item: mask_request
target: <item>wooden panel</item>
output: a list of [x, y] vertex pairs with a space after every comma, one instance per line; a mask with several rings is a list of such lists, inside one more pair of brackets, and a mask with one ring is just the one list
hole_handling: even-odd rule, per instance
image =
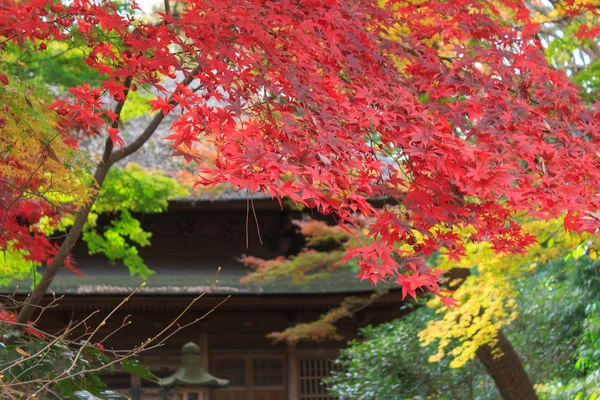
[[328, 359], [299, 359], [300, 369], [300, 400], [334, 400], [335, 396], [330, 395], [321, 381], [322, 379], [330, 376], [330, 373], [335, 367], [332, 361]]
[[286, 396], [284, 390], [282, 389], [271, 390], [267, 389], [255, 389], [254, 394], [254, 400], [286, 400]]
[[230, 381], [229, 387], [242, 387], [246, 386], [247, 380], [247, 374], [246, 370], [247, 366], [247, 362], [243, 356], [238, 357], [238, 356], [233, 355], [217, 358], [213, 358], [211, 372], [215, 376], [227, 379]]
[[283, 359], [279, 357], [277, 358], [267, 358], [261, 357], [253, 360], [253, 385], [256, 387], [282, 387], [284, 380], [283, 374], [284, 370], [283, 363]]
[[288, 346], [287, 362], [288, 372], [288, 395], [287, 400], [298, 400], [298, 370], [297, 351], [295, 343], [289, 343]]
[[254, 400], [286, 400], [284, 389], [277, 389], [273, 390], [269, 389], [253, 389], [248, 390], [241, 388], [239, 389], [222, 389], [213, 391], [211, 395], [211, 400], [247, 400], [251, 398]]
[[239, 389], [224, 389], [214, 390], [211, 394], [211, 400], [248, 400], [248, 394], [246, 388], [241, 388]]
[[[140, 399], [143, 400], [163, 400], [165, 397], [165, 391], [161, 389], [144, 389], [140, 394]], [[172, 394], [171, 394], [166, 398], [170, 399], [174, 398]]]
[[286, 375], [287, 371], [283, 354], [247, 353], [228, 353], [216, 354], [212, 353], [210, 358], [211, 373], [219, 377], [232, 380], [230, 386], [224, 389], [214, 390], [211, 394], [211, 400], [286, 400], [287, 395], [286, 388]]

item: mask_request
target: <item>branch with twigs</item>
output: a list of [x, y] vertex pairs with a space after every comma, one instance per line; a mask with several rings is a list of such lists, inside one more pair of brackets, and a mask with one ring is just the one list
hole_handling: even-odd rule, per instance
[[[73, 224], [51, 262], [47, 266], [46, 270], [37, 286], [28, 298], [18, 314], [17, 321], [23, 323], [29, 320], [35, 311], [35, 305], [39, 304], [50, 286], [59, 270], [63, 267], [65, 261], [75, 244], [79, 239], [98, 193], [102, 186], [110, 168], [116, 163], [139, 150], [152, 136], [167, 115], [159, 111], [135, 140], [120, 149], [113, 149], [113, 141], [107, 137], [102, 158], [97, 167], [94, 177], [96, 193], [87, 204], [76, 213]], [[199, 64], [187, 74], [186, 78], [182, 80], [181, 84], [188, 87], [193, 81], [201, 68]], [[115, 108], [115, 113], [118, 119], [129, 90], [125, 94], [125, 100], [117, 104]], [[172, 97], [168, 104], [178, 105]], [[129, 77], [125, 84], [131, 84]]]
[[[143, 289], [144, 283], [135, 289], [96, 324], [90, 325], [93, 316], [97, 316], [99, 311], [94, 311], [78, 322], [72, 321], [57, 334], [44, 333], [44, 345], [29, 353], [24, 350], [28, 344], [28, 339], [22, 337], [9, 344], [8, 349], [16, 350], [20, 357], [0, 362], [0, 397], [10, 399], [61, 398], [56, 388], [64, 381], [80, 381], [91, 375], [105, 374], [115, 370], [124, 361], [137, 357], [142, 353], [162, 347], [175, 334], [201, 321], [213, 312], [222, 304], [229, 299], [229, 296], [201, 315], [186, 323], [182, 323], [182, 319], [194, 305], [218, 284], [219, 267], [216, 278], [208, 288], [191, 300], [188, 304], [166, 327], [132, 348], [128, 349], [104, 349], [102, 345], [107, 339], [131, 323], [129, 314], [120, 322], [119, 326], [102, 337], [100, 333], [103, 327], [139, 292]], [[31, 324], [14, 321], [4, 321], [8, 331], [31, 329]], [[104, 358], [104, 362], [90, 361], [88, 351], [100, 352]], [[40, 310], [40, 316], [45, 311], [58, 305], [56, 298], [46, 306], [37, 306]], [[69, 357], [63, 356], [61, 361], [55, 359], [57, 348], [64, 352], [69, 351]], [[5, 300], [12, 301], [14, 306], [20, 305], [10, 296], [6, 296]], [[54, 368], [44, 372], [44, 365], [52, 364]], [[83, 334], [76, 334], [81, 329], [85, 330]]]

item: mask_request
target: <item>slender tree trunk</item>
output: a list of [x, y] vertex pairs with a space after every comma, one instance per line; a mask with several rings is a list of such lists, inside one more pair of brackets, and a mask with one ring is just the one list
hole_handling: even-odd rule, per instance
[[491, 376], [500, 392], [502, 399], [507, 400], [536, 400], [538, 399], [532, 383], [524, 368], [520, 359], [511, 344], [501, 331], [498, 331], [497, 337], [498, 339], [496, 349], [501, 351], [502, 355], [497, 355], [493, 353], [493, 349], [488, 346], [483, 346], [478, 349], [476, 353], [478, 359], [482, 362], [490, 376]]
[[[24, 303], [17, 316], [17, 323], [26, 324], [31, 318], [39, 306], [44, 296], [54, 279], [56, 275], [64, 265], [64, 263], [72, 249], [79, 239], [92, 208], [96, 198], [96, 194], [90, 201], [78, 211], [73, 224], [69, 230], [59, 249], [52, 260], [47, 266], [45, 271], [40, 281], [31, 294]], [[94, 176], [97, 190], [99, 191], [110, 168], [110, 164], [104, 162], [105, 158], [107, 162], [109, 158], [105, 156], [99, 165]], [[107, 139], [105, 154], [110, 154], [112, 147], [111, 139]]]
[[[47, 267], [38, 285], [24, 303], [17, 316], [17, 323], [26, 324], [38, 308], [46, 292], [57, 274], [64, 265], [65, 260], [76, 243], [79, 239], [90, 212], [97, 198], [95, 195], [77, 214], [74, 223], [53, 259]], [[132, 142], [123, 148], [113, 150], [113, 144], [111, 138], [107, 139], [103, 156], [95, 172], [96, 189], [99, 191], [111, 166], [140, 149], [154, 133], [163, 120], [166, 114], [158, 112], [140, 135]], [[182, 85], [187, 86], [193, 81], [200, 69], [199, 64], [181, 81]], [[120, 115], [125, 101], [118, 103], [114, 111], [117, 117], [112, 127], [117, 128]], [[129, 76], [123, 85], [129, 88], [133, 80]], [[177, 105], [176, 101], [171, 97], [168, 104]], [[128, 88], [124, 93], [127, 100]]]

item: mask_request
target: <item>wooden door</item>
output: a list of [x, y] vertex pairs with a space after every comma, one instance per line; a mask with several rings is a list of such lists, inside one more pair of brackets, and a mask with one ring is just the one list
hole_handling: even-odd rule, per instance
[[211, 355], [211, 373], [217, 377], [231, 380], [227, 388], [212, 390], [211, 400], [286, 400], [287, 396], [285, 379], [286, 375], [284, 355], [244, 354], [227, 354], [225, 355]]

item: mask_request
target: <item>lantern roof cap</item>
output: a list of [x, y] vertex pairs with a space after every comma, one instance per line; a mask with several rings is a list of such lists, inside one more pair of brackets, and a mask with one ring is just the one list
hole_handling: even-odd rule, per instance
[[200, 359], [200, 347], [196, 344], [192, 342], [188, 342], [181, 348], [181, 364], [178, 370], [173, 374], [158, 381], [159, 384], [164, 387], [184, 386], [211, 387], [217, 388], [227, 386], [230, 380], [217, 378], [212, 375], [201, 366]]

